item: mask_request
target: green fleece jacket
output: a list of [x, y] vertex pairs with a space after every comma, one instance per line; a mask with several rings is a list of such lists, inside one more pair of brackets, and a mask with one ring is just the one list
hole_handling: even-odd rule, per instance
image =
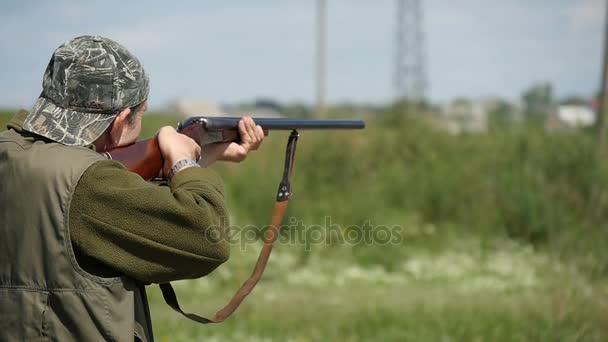
[[[124, 274], [146, 283], [160, 283], [182, 279], [197, 278], [208, 274], [229, 258], [227, 209], [225, 205], [222, 179], [214, 171], [204, 168], [188, 168], [177, 173], [165, 187], [146, 182], [138, 175], [127, 170], [119, 161], [103, 160], [95, 163], [86, 170], [76, 187], [69, 210], [69, 225], [72, 244], [80, 266], [90, 273], [105, 277], [112, 277]], [[22, 130], [22, 123], [28, 112], [19, 111], [6, 127], [26, 135]]]

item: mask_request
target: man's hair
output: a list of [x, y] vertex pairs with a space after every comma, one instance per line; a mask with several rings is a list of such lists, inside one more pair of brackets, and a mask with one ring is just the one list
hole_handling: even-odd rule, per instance
[[137, 114], [142, 108], [144, 104], [146, 101], [144, 100], [143, 102], [133, 107], [130, 107], [131, 112], [128, 115], [126, 119], [126, 120], [129, 125], [133, 125], [134, 124], [136, 120]]

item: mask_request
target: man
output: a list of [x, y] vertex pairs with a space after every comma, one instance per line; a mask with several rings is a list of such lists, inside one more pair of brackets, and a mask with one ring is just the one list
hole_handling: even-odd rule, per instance
[[31, 112], [20, 111], [8, 125], [8, 131], [0, 133], [0, 327], [0, 341], [50, 340], [55, 341], [103, 341], [152, 340], [152, 328], [143, 284], [202, 277], [208, 274], [229, 258], [229, 247], [226, 239], [216, 239], [227, 234], [227, 213], [222, 182], [218, 175], [205, 167], [216, 160], [241, 161], [249, 152], [258, 148], [264, 137], [263, 131], [247, 116], [238, 124], [242, 143], [220, 144], [202, 151], [194, 141], [169, 127], [163, 127], [157, 135], [164, 162], [163, 172], [169, 180], [168, 186], [157, 186], [148, 183], [118, 162], [106, 159], [99, 153], [133, 143], [140, 133], [142, 117], [147, 108], [148, 78], [140, 62], [123, 47], [110, 39], [96, 36], [82, 36], [66, 42], [55, 50], [44, 75], [42, 92]]

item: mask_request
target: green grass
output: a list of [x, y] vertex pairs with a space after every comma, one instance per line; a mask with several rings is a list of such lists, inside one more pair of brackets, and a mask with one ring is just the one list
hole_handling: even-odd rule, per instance
[[6, 127], [6, 125], [12, 116], [12, 112], [8, 111], [0, 111], [0, 131], [4, 130]]
[[[162, 341], [218, 340], [225, 341], [250, 340], [287, 340], [306, 341], [333, 340], [366, 341], [370, 340], [393, 341], [470, 341], [474, 340], [493, 341], [604, 341], [608, 336], [608, 331], [604, 328], [607, 323], [600, 313], [607, 308], [589, 299], [582, 299], [555, 291], [550, 293], [527, 293], [507, 294], [488, 292], [460, 295], [444, 288], [418, 288], [409, 286], [397, 288], [349, 288], [348, 291], [330, 289], [316, 290], [275, 288], [271, 290], [287, 293], [279, 295], [279, 300], [270, 301], [253, 298], [229, 321], [216, 326], [201, 327], [166, 312], [156, 299], [158, 295], [152, 292], [156, 336]], [[192, 303], [204, 303], [199, 307], [208, 307], [219, 302], [185, 296]], [[258, 297], [270, 289], [263, 286], [255, 292]]]
[[[165, 305], [155, 286], [149, 288], [155, 332], [160, 341], [220, 340], [363, 341], [372, 340], [419, 341], [608, 341], [608, 253], [606, 231], [608, 204], [604, 199], [606, 191], [608, 164], [594, 159], [594, 136], [584, 131], [550, 134], [531, 127], [514, 127], [492, 133], [456, 136], [430, 129], [417, 118], [389, 115], [370, 123], [365, 131], [332, 133], [302, 132], [295, 163], [292, 200], [284, 222], [298, 221], [307, 226], [322, 225], [330, 218], [334, 235], [364, 234], [378, 232], [378, 226], [395, 227], [393, 244], [340, 243], [326, 235], [313, 244], [279, 244], [262, 282], [232, 318], [219, 325], [201, 326], [183, 318]], [[242, 163], [214, 165], [225, 181], [232, 223], [236, 228], [255, 223], [258, 234], [268, 222], [282, 168], [286, 134], [272, 132], [262, 148]], [[230, 260], [207, 278], [176, 283], [178, 294], [185, 309], [211, 315], [225, 303], [251, 271], [259, 245], [249, 243], [245, 252], [235, 244]], [[176, 118], [163, 115], [146, 115], [141, 137], [150, 137], [163, 125], [175, 125]], [[0, 123], [3, 127], [10, 114], [0, 112]], [[284, 231], [298, 233], [298, 227], [284, 227]]]
[[[565, 265], [554, 264], [543, 255], [521, 246], [512, 246], [506, 249], [481, 251], [468, 244], [461, 252], [441, 255], [419, 251], [410, 258], [399, 261], [407, 266], [389, 273], [374, 267], [358, 267], [353, 264], [348, 247], [324, 256], [321, 250], [312, 251], [313, 257], [306, 266], [298, 268], [288, 246], [280, 246], [269, 266], [270, 273], [232, 318], [220, 325], [202, 326], [189, 322], [167, 308], [155, 287], [150, 293], [156, 337], [161, 341], [217, 340], [222, 341], [292, 340], [299, 341], [335, 340], [354, 341], [380, 340], [397, 341], [603, 341], [608, 337], [607, 312], [608, 287], [591, 286]], [[224, 269], [205, 279], [177, 282], [176, 289], [186, 310], [211, 314], [225, 304], [244, 276], [255, 259], [254, 250], [243, 254], [237, 253]], [[413, 265], [420, 262], [424, 268], [418, 273]]]

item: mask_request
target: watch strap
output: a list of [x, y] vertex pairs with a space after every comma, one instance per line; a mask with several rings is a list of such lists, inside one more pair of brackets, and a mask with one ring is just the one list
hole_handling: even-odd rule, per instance
[[188, 166], [200, 167], [200, 166], [196, 160], [188, 159], [183, 159], [179, 161], [174, 165], [173, 166], [168, 173], [167, 177], [169, 180], [173, 178], [173, 176], [179, 172], [179, 171]]

